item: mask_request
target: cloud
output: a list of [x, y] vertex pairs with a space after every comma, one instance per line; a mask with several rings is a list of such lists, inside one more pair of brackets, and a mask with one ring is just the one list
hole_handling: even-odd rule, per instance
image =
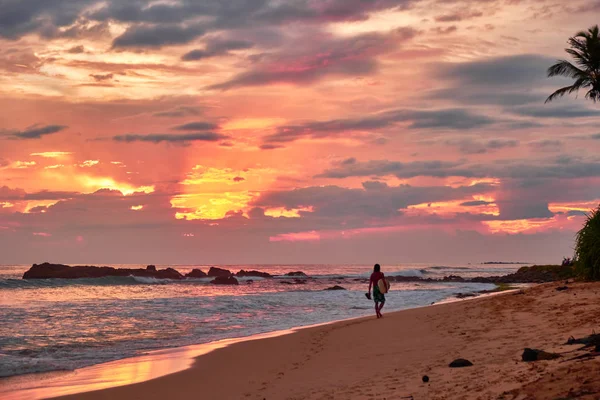
[[279, 127], [276, 133], [264, 137], [265, 142], [278, 143], [290, 142], [301, 139], [317, 139], [342, 135], [346, 136], [347, 132], [360, 131], [370, 131], [388, 127], [400, 122], [409, 122], [408, 129], [427, 129], [468, 130], [486, 126], [498, 121], [486, 116], [473, 113], [466, 109], [453, 108], [449, 109], [429, 110], [421, 110], [401, 109], [383, 112], [360, 118], [339, 119], [326, 121], [317, 121]]
[[252, 48], [254, 45], [253, 43], [245, 40], [234, 40], [212, 39], [206, 42], [205, 49], [199, 49], [193, 50], [185, 54], [180, 58], [184, 61], [194, 61], [224, 55], [229, 55], [231, 50], [240, 50]]
[[484, 164], [470, 163], [463, 161], [456, 162], [434, 161], [420, 161], [408, 163], [386, 160], [375, 160], [345, 164], [337, 163], [331, 168], [315, 176], [321, 178], [334, 178], [341, 179], [351, 177], [364, 177], [373, 176], [377, 177], [390, 176], [395, 176], [401, 179], [411, 178], [420, 176], [441, 178], [449, 177], [513, 179], [523, 180], [566, 179], [600, 177], [600, 159], [594, 158], [584, 159], [562, 156], [548, 159], [506, 160], [498, 160]]
[[600, 118], [600, 111], [589, 108], [579, 105], [571, 104], [573, 105], [557, 105], [533, 106], [510, 108], [509, 111], [520, 115], [538, 118], [584, 118], [593, 117]]
[[485, 141], [479, 141], [468, 138], [469, 139], [449, 140], [445, 142], [448, 145], [458, 147], [460, 152], [464, 154], [481, 154], [505, 148], [514, 148], [519, 146], [519, 140], [503, 139], [497, 139]]
[[494, 204], [493, 202], [484, 201], [478, 200], [474, 201], [469, 201], [461, 203], [460, 205], [466, 207], [473, 207], [484, 206]]
[[93, 78], [96, 82], [101, 82], [109, 80], [112, 80], [114, 76], [112, 73], [108, 73], [110, 74], [90, 74], [89, 76]]
[[299, 43], [310, 42], [311, 46], [303, 45], [299, 50], [292, 46], [278, 53], [265, 55], [253, 68], [234, 77], [228, 81], [210, 86], [209, 89], [221, 89], [225, 90], [238, 87], [259, 86], [282, 83], [291, 84], [306, 84], [318, 81], [327, 76], [362, 76], [374, 73], [378, 67], [377, 56], [386, 52], [393, 50], [395, 46], [416, 36], [417, 31], [411, 28], [399, 28], [387, 33], [367, 33], [348, 38], [342, 38], [330, 36], [322, 32], [298, 40]]
[[183, 106], [179, 106], [169, 110], [156, 112], [152, 116], [159, 117], [176, 118], [180, 117], [193, 116], [197, 116], [202, 114], [202, 110], [197, 107]]
[[534, 141], [527, 143], [530, 148], [535, 151], [546, 152], [556, 152], [561, 151], [564, 145], [562, 141], [558, 140], [547, 139], [545, 140]]
[[183, 130], [185, 131], [190, 130], [197, 131], [210, 130], [218, 128], [218, 125], [212, 123], [206, 122], [193, 122], [178, 126], [172, 129], [179, 130]]
[[72, 54], [78, 54], [85, 53], [85, 48], [83, 45], [80, 45], [72, 47], [68, 50], [67, 49], [67, 53]]
[[44, 136], [54, 134], [64, 130], [68, 126], [58, 125], [50, 125], [42, 126], [38, 125], [34, 125], [22, 131], [9, 131], [9, 135], [13, 138], [22, 140], [35, 139], [39, 139]]
[[336, 218], [336, 224], [342, 223], [345, 217], [362, 219], [367, 218], [390, 218], [401, 215], [403, 210], [412, 205], [434, 202], [461, 199], [477, 194], [484, 193], [493, 189], [490, 185], [478, 184], [473, 186], [453, 188], [445, 186], [418, 187], [403, 185], [394, 187], [378, 182], [365, 182], [362, 189], [352, 189], [335, 186], [324, 186], [300, 188], [287, 191], [273, 191], [264, 193], [251, 204], [257, 207], [295, 209], [311, 208], [313, 212], [306, 212], [306, 217], [317, 218]]
[[434, 67], [439, 70], [443, 79], [458, 81], [462, 84], [487, 87], [505, 87], [509, 86], [518, 87], [530, 87], [538, 83], [547, 81], [546, 72], [548, 66], [552, 65], [556, 60], [543, 56], [531, 54], [498, 57], [477, 61], [458, 63], [445, 63]]
[[159, 143], [163, 142], [176, 143], [183, 143], [195, 141], [215, 142], [220, 140], [229, 138], [228, 136], [211, 132], [207, 132], [205, 133], [173, 134], [149, 134], [145, 135], [139, 134], [118, 135], [113, 137], [114, 141], [127, 143], [136, 142], [142, 142]]
[[205, 30], [196, 24], [194, 25], [136, 25], [129, 28], [120, 36], [113, 41], [113, 48], [159, 48], [168, 45], [175, 45], [186, 44], [203, 35]]
[[435, 17], [435, 22], [457, 22], [465, 20], [483, 16], [483, 13], [479, 11], [464, 10], [462, 11], [458, 11], [451, 13], [442, 15]]
[[406, 163], [396, 161], [380, 160], [376, 160], [365, 162], [359, 162], [352, 158], [343, 161], [339, 163], [333, 168], [326, 170], [322, 173], [315, 176], [315, 178], [335, 178], [339, 179], [351, 177], [385, 176], [390, 175], [394, 175], [400, 178], [411, 178], [419, 176], [448, 177], [450, 171], [463, 164], [459, 162], [433, 161], [418, 161]]
[[283, 148], [285, 147], [281, 145], [269, 144], [264, 144], [259, 146], [259, 148], [262, 150], [271, 150]]

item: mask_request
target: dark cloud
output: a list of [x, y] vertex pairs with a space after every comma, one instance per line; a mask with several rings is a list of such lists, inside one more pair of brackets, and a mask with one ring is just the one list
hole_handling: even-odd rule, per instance
[[236, 182], [240, 182], [245, 181], [245, 178], [238, 176], [237, 176], [233, 178], [233, 181]]
[[594, 134], [590, 136], [590, 138], [596, 140], [600, 140], [600, 133], [596, 134]]
[[451, 13], [442, 15], [435, 17], [435, 21], [440, 22], [457, 22], [465, 20], [483, 16], [483, 13], [479, 11], [464, 10], [462, 11], [458, 11]]
[[159, 143], [163, 142], [174, 143], [185, 143], [195, 141], [215, 142], [226, 138], [227, 140], [228, 136], [211, 132], [206, 132], [204, 133], [176, 134], [149, 134], [145, 135], [139, 134], [118, 135], [113, 137], [113, 141], [130, 143], [133, 142], [142, 142]]
[[114, 74], [110, 73], [108, 74], [90, 74], [89, 76], [93, 78], [96, 82], [101, 82], [109, 80], [112, 80], [114, 76]]
[[546, 139], [546, 140], [533, 141], [526, 144], [531, 148], [536, 151], [545, 152], [557, 152], [562, 150], [563, 146], [563, 142], [559, 140]]
[[519, 86], [522, 92], [524, 88], [531, 88], [540, 82], [547, 82], [546, 71], [548, 66], [553, 64], [557, 60], [539, 55], [526, 54], [522, 55], [491, 58], [486, 60], [470, 62], [436, 65], [436, 70], [441, 71], [441, 77], [445, 79], [458, 81], [462, 84], [469, 85], [488, 87], [498, 86], [502, 87], [511, 86]]
[[466, 207], [471, 207], [484, 206], [494, 204], [493, 202], [490, 202], [478, 200], [476, 201], [469, 201], [461, 203], [460, 205]]
[[193, 61], [224, 55], [228, 55], [233, 50], [240, 50], [252, 48], [254, 45], [253, 43], [245, 40], [234, 40], [212, 39], [206, 42], [205, 49], [199, 49], [193, 50], [185, 54], [180, 58], [184, 61]]
[[136, 25], [129, 28], [120, 36], [113, 41], [113, 48], [159, 48], [163, 46], [186, 44], [203, 35], [205, 31], [202, 27], [197, 25]]
[[190, 116], [197, 116], [202, 114], [201, 109], [197, 107], [183, 106], [179, 106], [169, 110], [157, 112], [152, 115], [158, 117], [163, 117], [174, 118]]
[[418, 161], [407, 163], [384, 160], [376, 160], [365, 162], [358, 162], [353, 159], [352, 163], [348, 160], [338, 163], [335, 167], [315, 176], [315, 178], [336, 178], [340, 179], [350, 177], [357, 177], [380, 176], [394, 175], [400, 178], [411, 178], [419, 176], [426, 176], [443, 177], [452, 176], [448, 173], [462, 164], [458, 162], [430, 161]]
[[68, 126], [58, 125], [47, 125], [45, 126], [35, 125], [21, 131], [9, 131], [8, 134], [10, 138], [22, 140], [33, 139], [39, 139], [44, 136], [54, 134], [64, 130]]
[[447, 145], [458, 147], [460, 152], [464, 154], [481, 154], [505, 148], [513, 148], [519, 146], [519, 140], [503, 139], [497, 139], [485, 141], [478, 141], [473, 139], [467, 138], [468, 139], [452, 140], [445, 141]]
[[331, 120], [327, 121], [308, 122], [298, 125], [291, 125], [279, 127], [276, 133], [264, 137], [266, 142], [277, 143], [290, 142], [304, 138], [315, 139], [344, 135], [346, 138], [348, 132], [359, 131], [370, 131], [388, 127], [403, 122], [409, 122], [408, 129], [431, 129], [466, 130], [478, 128], [492, 124], [497, 121], [489, 117], [472, 113], [465, 109], [450, 109], [428, 110], [424, 111], [418, 110], [402, 109], [384, 112], [360, 118]]
[[28, 193], [22, 189], [11, 189], [5, 185], [0, 188], [0, 201], [31, 201], [58, 200], [74, 198], [80, 195], [80, 193], [74, 192], [41, 190], [43, 191]]
[[72, 54], [80, 54], [85, 52], [85, 48], [83, 45], [79, 45], [71, 48], [67, 51], [67, 53]]
[[543, 103], [547, 95], [520, 91], [516, 90], [511, 92], [503, 92], [502, 89], [491, 91], [483, 87], [469, 87], [467, 91], [465, 87], [457, 86], [452, 88], [439, 89], [428, 92], [424, 95], [427, 99], [436, 100], [440, 99], [445, 100], [449, 100], [471, 105], [475, 105], [488, 104], [506, 106], [516, 106], [534, 103]]
[[381, 54], [393, 50], [396, 45], [413, 38], [418, 32], [411, 28], [399, 28], [389, 33], [369, 33], [347, 38], [333, 37], [321, 32], [317, 37], [307, 37], [300, 40], [317, 45], [307, 48], [304, 44], [299, 51], [293, 46], [287, 47], [279, 53], [265, 55], [253, 68], [234, 77], [228, 81], [211, 86], [210, 89], [228, 89], [247, 86], [258, 86], [281, 83], [296, 84], [306, 84], [314, 82], [331, 75], [338, 76], [355, 76], [368, 75], [375, 72], [378, 67], [376, 57]]
[[512, 112], [520, 115], [538, 118], [582, 118], [593, 117], [600, 118], [600, 110], [596, 110], [580, 105], [571, 104], [573, 105], [561, 105], [563, 106], [555, 105], [518, 107], [509, 109]]
[[362, 177], [374, 176], [378, 177], [387, 176], [395, 176], [401, 179], [420, 176], [440, 178], [454, 176], [469, 178], [491, 178], [529, 180], [554, 179], [567, 179], [600, 177], [600, 159], [584, 159], [568, 157], [558, 157], [549, 159], [531, 160], [499, 160], [486, 164], [470, 164], [465, 161], [455, 162], [429, 161], [420, 161], [409, 163], [385, 160], [375, 160], [364, 162], [356, 162], [348, 165], [336, 164], [331, 168], [315, 177], [333, 178]]
[[343, 222], [343, 218], [391, 218], [402, 214], [402, 210], [411, 205], [421, 204], [430, 202], [445, 201], [460, 199], [492, 190], [489, 185], [480, 184], [466, 187], [451, 188], [446, 186], [434, 187], [415, 187], [407, 185], [392, 187], [380, 182], [365, 182], [362, 189], [350, 189], [337, 186], [325, 186], [300, 188], [288, 191], [278, 191], [266, 192], [253, 202], [254, 206], [260, 207], [294, 209], [312, 207], [313, 212], [305, 214], [313, 218], [336, 218], [338, 223]]
[[180, 125], [172, 129], [178, 130], [189, 131], [200, 131], [217, 129], [218, 125], [208, 122], [193, 122], [182, 125]]
[[264, 144], [259, 146], [259, 148], [262, 150], [271, 150], [283, 148], [285, 147], [281, 145], [269, 144]]

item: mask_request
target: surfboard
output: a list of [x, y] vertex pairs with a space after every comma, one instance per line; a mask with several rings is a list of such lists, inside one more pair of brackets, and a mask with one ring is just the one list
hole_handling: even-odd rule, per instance
[[381, 293], [384, 294], [388, 293], [390, 286], [389, 282], [384, 278], [382, 278], [377, 282], [378, 288]]

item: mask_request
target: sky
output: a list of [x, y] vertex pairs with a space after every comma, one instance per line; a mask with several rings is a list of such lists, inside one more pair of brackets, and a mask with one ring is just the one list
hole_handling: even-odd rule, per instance
[[461, 263], [489, 261], [557, 262], [572, 255], [574, 238], [588, 211], [600, 203], [600, 107], [578, 95], [544, 104], [545, 97], [570, 81], [546, 76], [546, 69], [562, 57], [569, 37], [600, 22], [600, 0], [230, 0], [0, 0], [0, 264], [53, 262], [76, 263], [236, 264], [251, 263]]

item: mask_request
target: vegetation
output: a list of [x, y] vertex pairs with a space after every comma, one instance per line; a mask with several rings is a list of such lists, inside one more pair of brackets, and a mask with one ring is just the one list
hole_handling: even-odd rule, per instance
[[549, 96], [545, 102], [549, 102], [559, 97], [569, 94], [575, 93], [582, 89], [588, 90], [584, 97], [595, 102], [600, 100], [600, 46], [599, 27], [596, 25], [587, 31], [583, 31], [568, 40], [570, 47], [564, 50], [574, 58], [574, 64], [566, 60], [559, 60], [556, 64], [549, 68], [547, 73], [549, 77], [560, 76], [571, 78], [575, 80], [572, 85], [559, 89]]
[[582, 229], [577, 233], [575, 250], [577, 271], [585, 278], [592, 280], [600, 280], [600, 205], [598, 208], [587, 215], [587, 219]]

